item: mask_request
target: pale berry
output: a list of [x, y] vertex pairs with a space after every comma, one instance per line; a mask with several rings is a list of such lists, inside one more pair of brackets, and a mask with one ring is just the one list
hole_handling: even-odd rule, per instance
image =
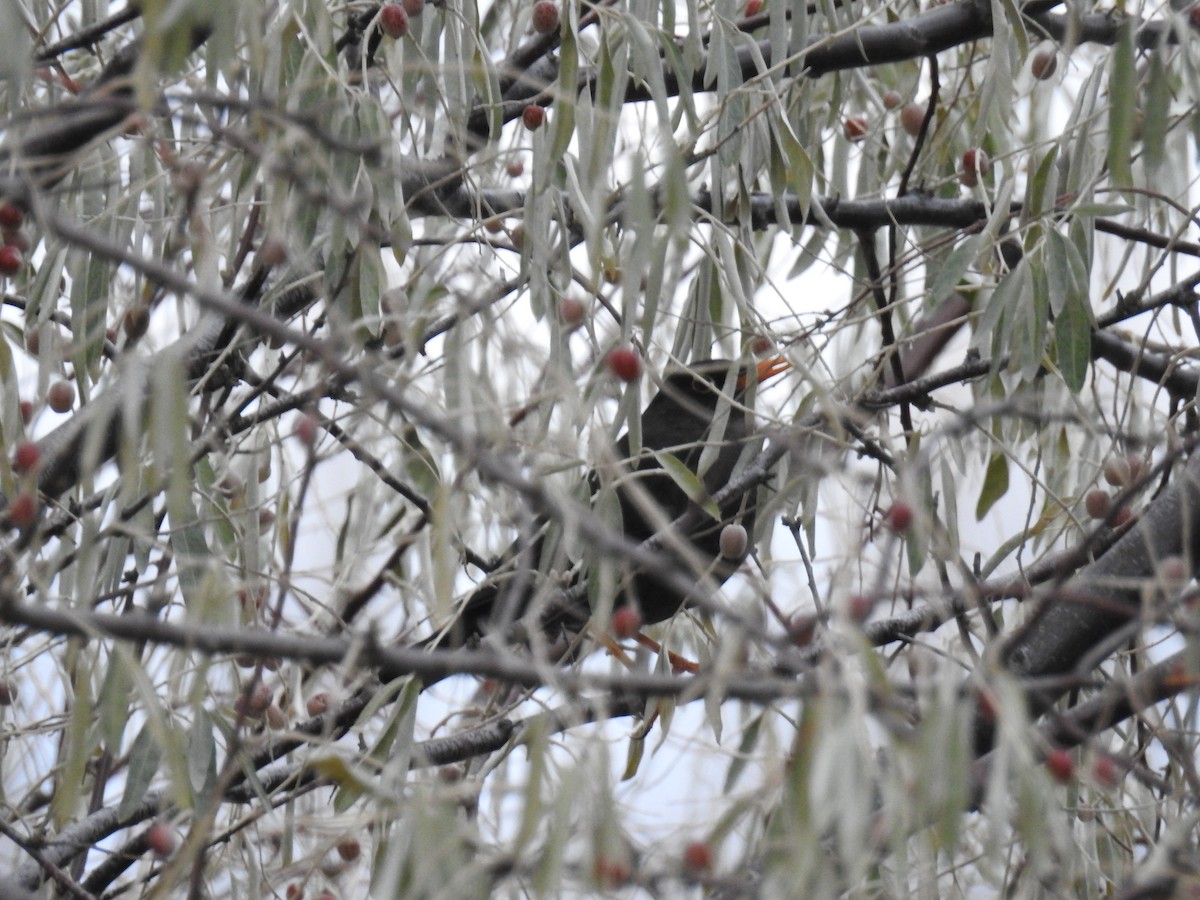
[[719, 536], [719, 550], [723, 558], [736, 561], [742, 560], [747, 555], [749, 538], [745, 527], [736, 523], [731, 523], [724, 526]]
[[75, 402], [76, 394], [74, 386], [69, 381], [58, 381], [48, 388], [46, 398], [47, 404], [54, 412], [62, 414], [70, 411]]
[[574, 297], [565, 297], [559, 302], [558, 314], [559, 320], [566, 326], [570, 328], [578, 327], [585, 319], [587, 312], [586, 306], [582, 300]]
[[1106, 491], [1098, 489], [1088, 492], [1084, 499], [1085, 510], [1090, 518], [1097, 520], [1103, 520], [1108, 514], [1111, 508], [1111, 495]]
[[926, 111], [925, 108], [914, 103], [910, 103], [903, 106], [900, 113], [900, 118], [902, 127], [909, 135], [916, 137], [921, 131], [924, 121]]

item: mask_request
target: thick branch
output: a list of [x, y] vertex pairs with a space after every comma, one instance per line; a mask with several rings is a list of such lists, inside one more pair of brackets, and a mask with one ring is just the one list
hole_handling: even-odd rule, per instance
[[[1188, 573], [1195, 574], [1200, 555], [1200, 454], [1194, 454], [1185, 467], [1180, 467], [1175, 482], [1150, 504], [1137, 523], [1100, 558], [1087, 566], [1046, 600], [1041, 611], [1004, 649], [1004, 668], [1018, 678], [1037, 678], [1072, 674], [1112, 634], [1135, 620], [1141, 613], [1146, 582], [1154, 577], [1158, 565], [1165, 557], [1184, 557]], [[1044, 711], [1062, 692], [1043, 689], [1032, 698], [1035, 711]], [[977, 727], [977, 746], [984, 750], [991, 745], [991, 725], [985, 722]]]

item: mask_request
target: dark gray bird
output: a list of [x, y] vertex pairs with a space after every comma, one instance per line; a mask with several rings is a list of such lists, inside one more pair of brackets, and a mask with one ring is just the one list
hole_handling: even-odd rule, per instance
[[[707, 464], [699, 479], [710, 497], [728, 483], [754, 425], [744, 402], [747, 389], [789, 368], [783, 358], [772, 358], [751, 366], [720, 359], [703, 360], [667, 373], [661, 388], [640, 417], [641, 449], [632, 459], [628, 432], [615, 445], [620, 462], [615, 473], [594, 469], [587, 478], [594, 495], [607, 480], [615, 487], [625, 538], [639, 544], [696, 505], [679, 481], [660, 464], [654, 453], [670, 453], [693, 474], [703, 463]], [[721, 557], [719, 542], [724, 525], [739, 521], [751, 534], [754, 522], [754, 492], [731, 498], [719, 507], [720, 521], [705, 513], [696, 529], [680, 537], [686, 544], [664, 540], [661, 552], [665, 566], [652, 571], [625, 568], [613, 607], [634, 606], [646, 624], [661, 622], [676, 614], [692, 597], [681, 591], [664, 573], [685, 574], [694, 581], [702, 571], [721, 584], [739, 567], [740, 561]], [[518, 541], [505, 553], [499, 566], [465, 603], [455, 622], [426, 645], [460, 647], [491, 631], [503, 630], [526, 615], [535, 597], [561, 596], [564, 585], [549, 586], [538, 570], [565, 561], [548, 542], [544, 527], [530, 540]], [[585, 603], [548, 602], [538, 616], [543, 633], [552, 640], [560, 630], [579, 632], [591, 614]], [[722, 418], [725, 424], [719, 435], [714, 427]], [[714, 449], [702, 460], [706, 446]]]

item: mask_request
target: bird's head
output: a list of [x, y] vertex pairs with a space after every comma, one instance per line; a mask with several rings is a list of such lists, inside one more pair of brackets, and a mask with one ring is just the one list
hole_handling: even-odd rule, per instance
[[746, 408], [742, 402], [749, 388], [786, 370], [790, 366], [783, 358], [776, 357], [756, 363], [742, 364], [726, 359], [707, 359], [668, 369], [660, 385], [660, 390], [645, 411], [642, 422], [643, 443], [656, 449], [689, 445], [704, 439], [720, 410], [738, 409], [736, 429], [739, 435], [744, 429]]
[[707, 359], [668, 369], [659, 392], [683, 407], [700, 407], [697, 411], [711, 413], [717, 406], [722, 396], [740, 400], [749, 389], [787, 370], [791, 366], [783, 357], [772, 357], [756, 363], [739, 364], [735, 361], [726, 359]]

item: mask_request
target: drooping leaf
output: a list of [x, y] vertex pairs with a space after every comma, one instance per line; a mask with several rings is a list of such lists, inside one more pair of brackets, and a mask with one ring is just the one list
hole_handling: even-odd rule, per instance
[[125, 789], [117, 811], [118, 820], [126, 820], [142, 801], [149, 790], [154, 778], [160, 767], [162, 755], [160, 747], [154, 736], [151, 726], [148, 722], [139, 732], [130, 748], [126, 770]]
[[1009, 486], [1009, 463], [1006, 455], [1000, 452], [996, 452], [991, 455], [988, 463], [976, 508], [976, 521], [981, 521], [994, 505], [998, 501], [1007, 493]]
[[1134, 39], [1135, 19], [1126, 16], [1117, 27], [1118, 39], [1112, 53], [1111, 71], [1108, 83], [1109, 91], [1108, 103], [1109, 125], [1107, 160], [1113, 182], [1119, 185], [1132, 185], [1132, 148], [1134, 137], [1136, 106], [1136, 92], [1139, 79], [1136, 69]]
[[1078, 393], [1085, 385], [1091, 359], [1092, 315], [1085, 298], [1077, 292], [1072, 292], [1059, 316], [1055, 320], [1055, 343], [1057, 364], [1064, 381], [1072, 393]]
[[675, 455], [667, 452], [655, 451], [654, 456], [656, 460], [676, 484], [692, 501], [696, 503], [713, 519], [719, 521], [721, 517], [720, 509], [710, 496], [703, 482], [697, 474], [688, 468], [686, 464]]

